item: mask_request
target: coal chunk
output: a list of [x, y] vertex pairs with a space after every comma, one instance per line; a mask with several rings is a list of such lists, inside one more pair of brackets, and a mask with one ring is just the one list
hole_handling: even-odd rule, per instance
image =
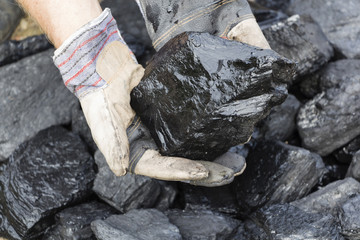
[[182, 239], [178, 228], [174, 225], [170, 223], [168, 218], [161, 212], [155, 209], [148, 209], [146, 210], [132, 210], [123, 215], [113, 215], [104, 220], [97, 220], [91, 223], [91, 227], [95, 235], [98, 240], [116, 240], [120, 239], [133, 240], [167, 240], [169, 239], [178, 240]]
[[276, 10], [285, 11], [288, 7], [290, 3], [290, 0], [256, 0], [256, 2], [262, 5], [262, 6]]
[[265, 29], [278, 22], [284, 20], [285, 20], [289, 17], [287, 15], [281, 12], [267, 9], [261, 9], [263, 8], [258, 9], [254, 9], [253, 7], [252, 11], [261, 29]]
[[66, 239], [87, 240], [96, 240], [95, 236], [92, 231], [90, 225], [92, 221], [99, 220], [103, 220], [112, 215], [117, 213], [117, 211], [105, 204], [94, 201], [87, 203], [81, 204], [74, 207], [68, 208], [56, 214], [56, 223], [51, 229], [47, 231], [45, 235], [42, 239], [45, 240], [62, 240]]
[[15, 152], [11, 155], [7, 164], [2, 166], [2, 170], [0, 176], [0, 223], [0, 235], [14, 239], [38, 239], [45, 229], [53, 223], [53, 215], [57, 212], [71, 204], [84, 200], [91, 194], [92, 183], [95, 177], [93, 158], [87, 153], [86, 148], [79, 137], [61, 127], [54, 127], [41, 131], [33, 138], [18, 147]]
[[292, 14], [310, 15], [320, 26], [338, 53], [348, 58], [360, 58], [360, 40], [359, 36], [360, 26], [358, 23], [360, 20], [359, 10], [360, 12], [360, 1], [356, 0], [349, 0], [345, 2], [336, 0], [308, 0], [306, 1], [292, 1], [287, 11]]
[[360, 136], [357, 137], [351, 141], [346, 145], [335, 151], [333, 155], [339, 162], [344, 163], [351, 163], [352, 160], [354, 155], [360, 150]]
[[309, 16], [304, 16], [294, 15], [267, 28], [263, 28], [262, 30], [272, 49], [281, 55], [296, 62], [297, 63], [296, 70], [296, 74], [297, 78], [315, 72], [328, 62], [333, 55], [333, 48], [317, 23]]
[[278, 203], [290, 202], [303, 197], [308, 194], [311, 190], [319, 181], [325, 170], [324, 164], [320, 156], [305, 149], [285, 144], [281, 142], [269, 141], [263, 141], [258, 143], [249, 153], [247, 157], [247, 167], [242, 175], [238, 176], [234, 181], [235, 192], [239, 203], [241, 214], [246, 215], [263, 206]]
[[328, 64], [321, 74], [320, 81], [320, 87], [323, 92], [315, 96], [315, 98], [305, 104], [300, 110], [297, 119], [298, 130], [304, 147], [324, 156], [329, 154], [338, 148], [341, 147], [359, 135], [360, 135], [360, 105], [358, 101], [360, 97], [360, 60], [341, 60]]
[[69, 92], [64, 85], [60, 74], [54, 64], [51, 58], [54, 50], [49, 50], [23, 59], [13, 64], [7, 65], [0, 68], [0, 118], [3, 122], [0, 126], [0, 162], [8, 158], [13, 151], [18, 145], [32, 137], [40, 131], [54, 125], [65, 124], [71, 122], [71, 109], [78, 104], [78, 99]]
[[263, 228], [267, 234], [267, 239], [285, 240], [289, 239], [296, 240], [312, 239], [313, 240], [326, 240], [330, 239], [337, 240], [345, 240], [345, 239], [340, 232], [339, 224], [336, 218], [329, 214], [323, 213], [308, 213], [289, 204], [279, 204], [263, 208], [255, 213], [253, 219], [255, 219], [259, 226]]
[[339, 217], [341, 225], [341, 233], [349, 239], [360, 239], [360, 214], [359, 216], [360, 208], [360, 194], [353, 196], [341, 206]]
[[347, 179], [337, 181], [332, 183], [317, 191], [303, 198], [293, 202], [291, 204], [307, 212], [320, 213], [325, 212], [330, 213], [334, 216], [337, 216], [339, 211], [338, 207], [341, 206], [352, 196], [360, 193], [360, 183], [352, 178], [345, 178]]
[[[15, 0], [1, 0], [0, 3], [0, 43], [10, 38], [11, 35], [17, 26], [22, 16], [22, 11]], [[2, 54], [1, 50], [0, 52], [0, 56]]]
[[95, 154], [95, 160], [99, 170], [94, 181], [93, 191], [103, 200], [113, 207], [122, 212], [126, 212], [132, 209], [143, 208], [149, 208], [159, 206], [160, 209], [164, 210], [170, 207], [175, 198], [176, 190], [170, 186], [168, 186], [160, 181], [143, 176], [140, 175], [128, 174], [124, 176], [118, 177], [112, 172], [108, 166], [104, 157], [99, 150]]
[[346, 176], [348, 177], [352, 177], [359, 181], [360, 181], [360, 150], [354, 154], [352, 161], [348, 169]]
[[141, 82], [132, 92], [132, 105], [151, 132], [162, 153], [166, 155], [173, 155], [186, 157], [194, 159], [206, 159], [211, 160], [224, 153], [231, 147], [248, 140], [251, 135], [255, 123], [266, 116], [272, 107], [281, 103], [285, 100], [287, 92], [285, 83], [292, 77], [294, 66], [292, 62], [280, 56], [273, 51], [261, 49], [234, 41], [230, 41], [205, 33], [185, 32], [170, 40], [152, 59], [145, 70], [145, 74]]
[[278, 140], [283, 141], [287, 139], [293, 134], [296, 129], [296, 119], [297, 113], [301, 105], [301, 104], [294, 95], [289, 94], [286, 100], [280, 105], [273, 108], [270, 113], [269, 116], [264, 119], [261, 123], [260, 131], [263, 138], [270, 140]]
[[178, 227], [182, 236], [184, 240], [199, 239], [214, 239], [221, 240], [232, 239], [232, 236], [236, 233], [237, 229], [240, 224], [241, 223], [237, 220], [229, 217], [225, 215], [208, 210], [196, 209], [198, 210], [181, 210], [176, 209], [167, 211], [167, 215], [171, 222]]
[[25, 57], [41, 52], [48, 49], [52, 47], [45, 35], [39, 35], [35, 36], [31, 36], [21, 41], [17, 41], [11, 40], [5, 42], [0, 45], [0, 66], [14, 62], [19, 60]]

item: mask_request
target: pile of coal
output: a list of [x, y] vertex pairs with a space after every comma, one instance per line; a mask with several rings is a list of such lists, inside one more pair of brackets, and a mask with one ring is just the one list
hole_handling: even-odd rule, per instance
[[148, 127], [163, 154], [190, 158], [211, 160], [228, 150], [232, 146], [248, 141], [257, 122], [265, 117], [273, 106], [280, 104], [286, 99], [287, 94], [286, 83], [291, 81], [295, 64], [271, 50], [265, 50], [234, 41], [230, 41], [205, 33], [186, 32], [170, 40], [151, 60], [146, 68], [144, 77], [140, 83], [132, 92], [132, 106]]

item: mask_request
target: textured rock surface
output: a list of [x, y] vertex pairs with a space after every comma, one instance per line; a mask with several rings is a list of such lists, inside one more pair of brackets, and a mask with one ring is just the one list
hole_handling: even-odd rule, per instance
[[132, 91], [132, 105], [149, 129], [163, 154], [182, 156], [197, 159], [212, 159], [225, 152], [232, 146], [248, 140], [251, 135], [255, 123], [266, 116], [272, 107], [284, 102], [287, 92], [284, 83], [290, 80], [293, 73], [294, 64], [270, 50], [263, 50], [234, 41], [230, 41], [204, 33], [183, 33], [169, 41], [154, 57], [146, 69], [144, 77], [138, 86]]
[[296, 127], [296, 116], [301, 104], [294, 95], [288, 95], [287, 99], [280, 105], [274, 107], [271, 111], [269, 115], [261, 124], [260, 130], [261, 134], [265, 139], [272, 140], [278, 140], [283, 141], [287, 139], [295, 131]]
[[359, 214], [360, 210], [360, 195], [356, 195], [352, 197], [341, 206], [339, 217], [341, 225], [341, 231], [344, 236], [351, 240], [360, 239], [360, 218]]
[[231, 218], [224, 215], [207, 210], [187, 210], [183, 211], [174, 209], [167, 212], [167, 215], [172, 223], [178, 227], [182, 236], [184, 240], [199, 239], [215, 239], [219, 240], [232, 239], [232, 236], [235, 234], [240, 223], [239, 221]]
[[355, 178], [356, 180], [360, 181], [360, 150], [354, 154], [352, 161], [348, 169], [346, 176], [349, 177]]
[[95, 176], [93, 158], [86, 152], [86, 148], [79, 137], [60, 127], [53, 127], [40, 132], [33, 138], [20, 146], [11, 156], [8, 163], [3, 168], [0, 175], [0, 215], [1, 219], [0, 234], [3, 236], [11, 237], [15, 239], [39, 239], [39, 235], [50, 225], [53, 223], [53, 214], [65, 207], [82, 200], [90, 194], [93, 180]]
[[[288, 239], [295, 240], [303, 240], [307, 239], [316, 240], [346, 240], [340, 233], [340, 229], [336, 218], [329, 214], [325, 213], [308, 213], [301, 210], [300, 209], [288, 204], [280, 205], [281, 204], [263, 208], [256, 212], [255, 217], [256, 221], [265, 231], [267, 235], [265, 239], [288, 240]], [[257, 239], [254, 235], [251, 239]]]
[[95, 160], [99, 170], [95, 178], [93, 189], [98, 196], [110, 205], [122, 212], [126, 212], [132, 209], [141, 208], [146, 208], [155, 207], [159, 204], [161, 209], [168, 208], [167, 203], [170, 205], [174, 200], [175, 196], [174, 189], [166, 187], [157, 180], [138, 175], [128, 174], [118, 178], [110, 169], [107, 164], [105, 159], [101, 153], [98, 150], [95, 155]]
[[320, 81], [320, 87], [323, 92], [319, 94], [312, 100], [308, 102], [300, 109], [297, 122], [299, 133], [305, 147], [314, 151], [324, 156], [344, 145], [360, 134], [360, 105], [358, 100], [360, 97], [360, 60], [342, 60], [328, 64], [321, 74]]
[[7, 65], [0, 68], [0, 118], [2, 122], [0, 126], [0, 161], [4, 161], [19, 144], [29, 139], [41, 130], [53, 125], [69, 123], [71, 120], [71, 110], [79, 101], [65, 87], [58, 71], [54, 65], [51, 56], [54, 50], [49, 50], [21, 60], [13, 64]]
[[117, 213], [117, 211], [107, 205], [97, 202], [93, 201], [93, 202], [81, 204], [74, 207], [68, 208], [56, 214], [56, 223], [45, 235], [42, 239], [45, 240], [63, 240], [67, 239], [86, 240], [94, 240], [96, 239], [90, 227], [91, 222], [99, 219], [102, 220], [112, 215]]
[[287, 11], [293, 14], [303, 14], [310, 15], [321, 27], [327, 37], [337, 51], [348, 58], [360, 58], [360, 24], [359, 26], [360, 17], [359, 13], [360, 9], [360, 1], [356, 0], [347, 0], [346, 2], [335, 0], [296, 0], [291, 3]]
[[304, 196], [309, 193], [313, 186], [317, 184], [324, 171], [324, 164], [320, 156], [304, 149], [292, 146], [279, 142], [260, 142], [252, 149], [247, 157], [247, 167], [244, 173], [235, 179], [235, 191], [239, 203], [240, 209], [243, 214], [247, 214], [267, 204], [291, 202]]
[[342, 205], [352, 196], [360, 193], [360, 183], [352, 178], [346, 178], [346, 179], [334, 182], [315, 192], [301, 199], [291, 203], [293, 205], [307, 212], [322, 213], [324, 212], [334, 214], [332, 215], [337, 216], [338, 212], [338, 207]]
[[91, 227], [95, 234], [98, 240], [117, 240], [121, 239], [132, 240], [170, 240], [168, 239], [178, 240], [182, 239], [178, 228], [169, 222], [169, 219], [162, 213], [154, 209], [150, 209], [146, 210], [132, 210], [124, 215], [114, 215], [104, 220], [97, 220], [91, 223]]
[[[22, 15], [22, 11], [14, 0], [1, 0], [0, 3], [0, 43], [1, 43], [9, 38], [16, 27], [20, 20]], [[2, 53], [1, 51], [0, 54]]]
[[40, 52], [48, 49], [52, 47], [52, 46], [44, 35], [39, 35], [37, 36], [29, 37], [21, 41], [14, 41], [10, 40], [5, 42], [0, 45], [0, 66], [11, 63], [23, 58]]
[[297, 77], [299, 77], [312, 73], [321, 68], [324, 64], [328, 62], [333, 55], [333, 48], [317, 23], [309, 16], [303, 16], [295, 15], [283, 21], [282, 21], [262, 30], [272, 49], [281, 55], [296, 62], [297, 64], [296, 69]]
[[356, 152], [360, 150], [360, 136], [357, 137], [351, 141], [346, 145], [339, 149], [334, 152], [334, 156], [339, 162], [344, 163], [351, 163], [353, 157], [356, 153]]

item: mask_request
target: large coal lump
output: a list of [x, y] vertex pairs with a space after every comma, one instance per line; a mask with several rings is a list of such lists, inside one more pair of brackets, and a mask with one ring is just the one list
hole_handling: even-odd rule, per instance
[[91, 194], [91, 189], [92, 183], [95, 177], [93, 158], [87, 153], [86, 148], [79, 137], [60, 127], [53, 127], [40, 132], [32, 139], [19, 146], [9, 159], [7, 164], [1, 166], [0, 183], [0, 235], [6, 237], [10, 237], [13, 239], [38, 239], [45, 229], [53, 223], [53, 214], [70, 205], [83, 200]]
[[360, 94], [360, 60], [341, 60], [328, 64], [325, 69], [321, 72], [320, 81], [320, 87], [323, 92], [315, 96], [315, 98], [305, 104], [300, 110], [297, 119], [298, 130], [304, 146], [308, 149], [312, 150], [323, 156], [327, 155], [352, 140], [360, 134], [360, 106], [359, 102]]
[[347, 58], [360, 58], [360, 36], [359, 38], [360, 27], [359, 23], [360, 19], [359, 10], [360, 12], [360, 1], [356, 0], [339, 1], [337, 0], [297, 0], [293, 1], [292, 0], [287, 12], [294, 14], [310, 15], [320, 26], [334, 47], [339, 53]]
[[71, 109], [78, 104], [78, 100], [65, 87], [59, 72], [53, 63], [51, 56], [54, 50], [49, 50], [44, 52], [25, 58], [15, 63], [4, 66], [0, 68], [0, 118], [2, 123], [0, 126], [0, 161], [4, 161], [13, 151], [18, 145], [36, 135], [41, 130], [52, 126], [71, 122]]
[[21, 41], [17, 41], [11, 40], [5, 42], [0, 45], [0, 66], [11, 63], [23, 58], [40, 52], [48, 49], [52, 47], [45, 35], [39, 35], [35, 36], [29, 37]]
[[281, 103], [285, 100], [287, 92], [285, 83], [291, 80], [294, 70], [294, 64], [271, 50], [265, 50], [234, 41], [227, 40], [205, 33], [185, 32], [170, 40], [152, 59], [145, 70], [145, 74], [141, 82], [132, 92], [132, 105], [149, 129], [163, 154], [181, 156], [196, 159], [212, 159], [225, 152], [231, 147], [247, 141], [251, 135], [255, 123], [266, 116], [272, 107]]
[[241, 223], [237, 220], [229, 217], [225, 215], [214, 212], [207, 210], [198, 209], [196, 210], [181, 210], [175, 209], [169, 211], [166, 213], [171, 222], [178, 227], [182, 236], [184, 240], [201, 239], [215, 239], [220, 240], [233, 239], [232, 237], [236, 232], [237, 228]]
[[166, 183], [144, 176], [132, 174], [128, 174], [124, 176], [118, 177], [111, 171], [104, 157], [99, 150], [95, 154], [95, 160], [99, 170], [94, 181], [93, 191], [103, 200], [113, 207], [122, 212], [126, 212], [132, 209], [143, 208], [158, 207], [162, 210], [167, 209], [173, 203], [176, 194], [176, 190], [170, 186], [167, 186]]
[[316, 240], [345, 240], [345, 239], [340, 232], [339, 224], [336, 218], [329, 214], [325, 213], [308, 213], [289, 204], [280, 204], [260, 209], [255, 213], [253, 218], [261, 228], [263, 228], [267, 236], [266, 238], [257, 238], [253, 236], [249, 239], [265, 239], [288, 240], [288, 239], [295, 240], [303, 240], [307, 239]]
[[333, 55], [333, 49], [320, 27], [310, 16], [304, 16], [294, 15], [294, 16], [262, 29], [264, 34], [272, 49], [281, 55], [296, 62], [297, 62], [296, 72], [297, 78], [312, 73], [321, 68], [324, 64], [328, 62]]
[[74, 207], [68, 208], [56, 214], [56, 224], [50, 229], [46, 233], [42, 240], [65, 240], [69, 239], [84, 240], [96, 240], [95, 236], [92, 231], [90, 225], [92, 221], [98, 220], [102, 220], [114, 214], [117, 214], [117, 211], [108, 205], [94, 201], [82, 204], [81, 204]]
[[147, 209], [145, 210], [132, 210], [123, 215], [113, 215], [104, 220], [97, 220], [91, 223], [91, 227], [95, 235], [97, 240], [117, 240], [121, 239], [132, 240], [178, 240], [182, 239], [178, 228], [174, 225], [170, 223], [168, 218], [161, 212], [155, 209]]
[[303, 197], [309, 193], [313, 187], [317, 184], [324, 173], [325, 169], [324, 163], [319, 155], [298, 147], [288, 145], [281, 142], [267, 141], [257, 143], [255, 147], [250, 151], [247, 157], [247, 167], [242, 175], [238, 176], [234, 181], [235, 192], [239, 203], [240, 213], [245, 215], [265, 205], [290, 202]]

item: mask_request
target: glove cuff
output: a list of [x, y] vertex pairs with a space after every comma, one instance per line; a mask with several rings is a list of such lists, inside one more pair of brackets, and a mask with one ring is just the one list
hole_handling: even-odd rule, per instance
[[[58, 68], [62, 76], [65, 86], [74, 94], [79, 98], [82, 97], [88, 93], [107, 86], [107, 82], [99, 76], [99, 75], [96, 71], [96, 64], [98, 56], [106, 45], [114, 41], [119, 41], [126, 45], [117, 26], [116, 21], [113, 17], [109, 9], [107, 8], [97, 17], [82, 27], [69, 37], [55, 52], [53, 58], [54, 63]], [[131, 53], [134, 60], [136, 62], [135, 56]]]

